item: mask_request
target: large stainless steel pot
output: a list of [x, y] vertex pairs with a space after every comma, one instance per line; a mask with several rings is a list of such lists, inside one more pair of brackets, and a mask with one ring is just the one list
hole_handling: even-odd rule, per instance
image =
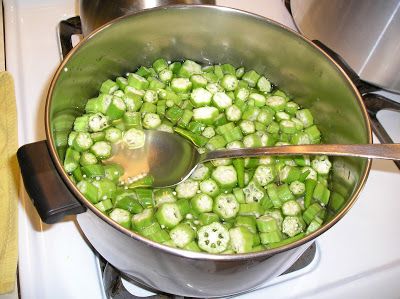
[[204, 64], [215, 63], [228, 63], [253, 69], [264, 74], [276, 84], [298, 99], [300, 104], [311, 109], [327, 143], [372, 143], [372, 135], [367, 113], [359, 93], [347, 76], [332, 59], [311, 42], [294, 32], [273, 21], [241, 11], [215, 6], [177, 6], [148, 10], [117, 19], [91, 34], [69, 53], [58, 69], [51, 84], [47, 99], [45, 120], [47, 141], [24, 146], [17, 152], [26, 188], [43, 219], [49, 222], [57, 221], [66, 214], [87, 211], [78, 215], [78, 222], [84, 233], [97, 251], [118, 269], [151, 287], [165, 292], [192, 297], [209, 297], [230, 295], [250, 289], [275, 276], [287, 265], [288, 261], [300, 255], [305, 249], [310, 241], [326, 231], [342, 218], [354, 203], [364, 185], [370, 169], [371, 160], [343, 157], [333, 159], [332, 188], [347, 198], [344, 207], [317, 231], [292, 244], [268, 251], [234, 255], [215, 255], [185, 251], [161, 245], [148, 240], [120, 226], [101, 213], [79, 192], [62, 167], [62, 162], [66, 145], [65, 137], [71, 128], [75, 116], [82, 113], [86, 100], [97, 95], [101, 82], [133, 70], [140, 65], [149, 65], [155, 58], [164, 57], [169, 60], [192, 59]]
[[318, 39], [341, 55], [358, 74], [363, 80], [388, 90], [400, 93], [400, 59], [398, 54], [399, 48], [400, 24], [400, 0], [377, 1], [373, 0], [290, 0], [290, 5], [294, 20], [301, 33], [311, 39]]

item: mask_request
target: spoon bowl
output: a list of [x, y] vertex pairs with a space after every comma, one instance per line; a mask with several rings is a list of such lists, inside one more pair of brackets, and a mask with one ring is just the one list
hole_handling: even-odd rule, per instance
[[195, 146], [189, 141], [182, 136], [161, 131], [151, 130], [145, 130], [145, 141], [143, 147], [132, 149], [127, 148], [123, 142], [113, 144], [113, 156], [104, 162], [107, 163], [118, 163], [126, 170], [121, 178], [122, 181], [129, 182], [139, 179], [147, 175], [152, 175], [153, 181], [152, 187], [166, 187], [173, 186], [183, 181], [189, 177], [195, 169], [198, 164], [211, 160], [227, 158], [252, 157], [274, 155], [314, 155], [347, 156], [380, 159], [400, 160], [400, 144], [325, 144], [303, 145], [295, 145], [249, 148], [215, 150], [200, 154]]

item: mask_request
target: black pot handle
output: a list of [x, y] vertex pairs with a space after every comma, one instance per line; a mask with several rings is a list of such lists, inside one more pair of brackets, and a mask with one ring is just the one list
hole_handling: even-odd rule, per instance
[[[362, 80], [358, 75], [346, 62], [339, 54], [335, 52], [320, 41], [316, 40], [312, 42], [325, 51], [331, 58], [335, 60], [351, 79], [358, 89], [362, 96], [369, 115], [370, 121], [373, 131], [380, 141], [382, 143], [394, 143], [393, 141], [377, 118], [377, 113], [382, 110], [391, 110], [400, 112], [400, 103], [391, 100], [381, 95], [372, 93], [372, 92], [381, 90], [382, 89]], [[399, 169], [400, 169], [400, 161], [393, 161]]]
[[25, 188], [28, 194], [32, 200], [43, 222], [51, 224], [61, 221], [65, 216], [70, 215], [78, 214], [86, 211], [86, 209], [75, 197], [68, 188], [60, 176], [54, 165], [45, 140], [33, 143], [24, 145], [18, 149], [17, 156]]
[[77, 16], [61, 21], [59, 24], [59, 35], [60, 45], [63, 59], [72, 49], [73, 47], [71, 36], [77, 34], [82, 34], [81, 20], [79, 16]]

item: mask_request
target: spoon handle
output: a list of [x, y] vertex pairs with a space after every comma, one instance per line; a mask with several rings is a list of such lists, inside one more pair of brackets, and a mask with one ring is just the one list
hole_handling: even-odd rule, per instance
[[400, 160], [400, 144], [317, 144], [313, 145], [298, 145], [278, 146], [251, 148], [229, 149], [212, 151], [207, 153], [202, 156], [201, 162], [217, 159], [224, 158], [252, 157], [274, 155], [317, 155], [340, 156], [347, 156], [368, 158], [394, 160]]

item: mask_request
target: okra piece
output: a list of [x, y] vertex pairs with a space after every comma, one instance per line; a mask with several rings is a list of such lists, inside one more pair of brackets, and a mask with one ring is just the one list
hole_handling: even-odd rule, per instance
[[204, 107], [197, 108], [193, 110], [193, 119], [198, 122], [200, 122], [207, 125], [211, 125], [213, 124], [215, 119], [218, 115], [218, 110], [216, 107], [206, 106]]
[[153, 207], [154, 206], [153, 197], [153, 190], [144, 188], [136, 188], [133, 190], [135, 190], [139, 203], [145, 208]]
[[313, 197], [314, 190], [317, 184], [317, 181], [313, 179], [306, 179], [305, 182], [305, 189], [304, 204], [305, 208], [307, 208], [311, 205]]
[[279, 178], [281, 182], [287, 183], [289, 184], [300, 179], [301, 175], [301, 171], [300, 168], [294, 166], [286, 165], [279, 171]]
[[316, 144], [320, 143], [321, 134], [317, 126], [314, 125], [310, 127], [305, 129], [304, 131], [308, 136], [311, 144]]
[[279, 208], [282, 206], [282, 202], [278, 193], [278, 187], [273, 183], [270, 184], [266, 186], [267, 193], [275, 208]]
[[280, 242], [283, 238], [282, 234], [280, 231], [274, 230], [276, 231], [264, 232], [260, 233], [261, 244], [266, 245], [268, 245], [272, 243], [276, 243]]
[[111, 143], [115, 143], [122, 139], [122, 132], [120, 129], [112, 127], [105, 129], [105, 140], [111, 142]]
[[107, 178], [115, 183], [118, 183], [119, 179], [124, 173], [124, 169], [118, 164], [108, 164], [103, 166], [105, 175], [106, 179]]
[[80, 157], [80, 153], [70, 147], [68, 148], [67, 148], [64, 160], [64, 168], [67, 173], [70, 173], [74, 171], [79, 165]]
[[251, 203], [247, 203], [239, 204], [239, 210], [238, 215], [245, 216], [254, 216], [258, 218], [259, 217], [264, 213], [264, 210], [260, 204], [261, 203], [253, 202]]
[[187, 78], [173, 78], [171, 81], [171, 88], [174, 92], [179, 93], [186, 93], [190, 91], [192, 87], [192, 85], [191, 81]]
[[143, 211], [132, 216], [131, 220], [133, 228], [138, 229], [136, 230], [141, 230], [145, 227], [147, 227], [153, 223], [154, 221], [154, 212], [152, 208], [147, 208], [143, 210]]
[[282, 111], [285, 109], [286, 103], [286, 99], [280, 96], [272, 96], [266, 99], [266, 105], [272, 108], [273, 110], [278, 111]]
[[235, 168], [231, 165], [227, 166], [219, 166], [215, 168], [212, 172], [211, 176], [217, 183], [221, 188], [225, 189], [229, 189], [235, 187], [237, 183], [237, 174]]
[[93, 205], [97, 208], [97, 209], [104, 213], [105, 212], [112, 209], [113, 207], [112, 203], [110, 199], [108, 199], [99, 202]]
[[137, 74], [130, 73], [128, 76], [128, 85], [135, 88], [139, 90], [143, 90], [147, 88], [149, 85], [149, 83], [146, 78], [143, 77]]
[[302, 210], [301, 207], [297, 201], [293, 200], [288, 200], [283, 203], [281, 208], [282, 210], [283, 215], [288, 216], [293, 216], [300, 215]]
[[304, 211], [303, 215], [303, 219], [307, 225], [309, 225], [315, 217], [321, 213], [323, 209], [323, 207], [318, 203], [316, 202], [312, 204]]
[[296, 180], [296, 181], [291, 182], [289, 186], [290, 191], [297, 197], [299, 197], [305, 194], [306, 188], [304, 183]]
[[283, 221], [282, 224], [282, 232], [289, 236], [289, 237], [293, 237], [298, 234], [302, 232], [305, 228], [305, 224], [303, 220], [303, 219], [298, 216], [286, 216]]
[[203, 181], [209, 178], [210, 176], [210, 168], [208, 167], [204, 164], [199, 164], [191, 175], [190, 178], [197, 181]]
[[192, 103], [194, 107], [200, 107], [209, 105], [211, 103], [212, 95], [209, 91], [202, 87], [198, 87], [200, 88], [195, 88], [192, 92], [190, 96], [191, 103]]
[[204, 193], [200, 193], [191, 198], [191, 206], [195, 212], [199, 213], [203, 213], [210, 212], [213, 210], [213, 201], [212, 197]]
[[190, 77], [190, 81], [192, 82], [193, 91], [194, 90], [197, 88], [203, 88], [207, 85], [208, 81], [207, 80], [203, 75], [195, 74]]
[[193, 241], [195, 240], [196, 234], [195, 232], [188, 224], [184, 223], [180, 223], [171, 230], [169, 234], [172, 240], [177, 247], [182, 248], [183, 248]]
[[206, 148], [209, 150], [214, 150], [223, 148], [226, 146], [227, 142], [224, 137], [220, 135], [217, 135], [209, 139], [206, 145]]
[[111, 94], [118, 90], [119, 87], [118, 87], [117, 83], [109, 79], [105, 81], [101, 84], [100, 91], [101, 93], [110, 94]]
[[330, 196], [330, 190], [324, 185], [318, 182], [315, 187], [313, 193], [313, 199], [317, 200], [318, 201], [324, 206], [328, 204]]
[[267, 215], [262, 215], [262, 216], [256, 219], [257, 228], [259, 232], [264, 232], [262, 233], [277, 231], [280, 229], [276, 220], [276, 219], [271, 216]]
[[150, 238], [150, 236], [155, 234], [161, 231], [162, 230], [162, 226], [157, 222], [152, 222], [150, 225], [145, 227], [140, 230], [139, 229], [139, 234], [140, 234], [148, 238]]
[[217, 222], [214, 222], [210, 224], [200, 227], [197, 233], [198, 239], [198, 244], [201, 249], [209, 253], [220, 253], [226, 250], [228, 246], [230, 240], [229, 231], [221, 224]]
[[159, 58], [155, 60], [152, 65], [154, 70], [158, 73], [159, 73], [163, 70], [168, 68], [168, 64], [165, 59], [161, 58]]
[[91, 203], [96, 204], [98, 201], [99, 203], [99, 196], [97, 187], [87, 180], [83, 180], [79, 182], [78, 181], [77, 186], [78, 189]]
[[193, 212], [193, 211], [190, 204], [190, 200], [185, 198], [181, 199], [179, 199], [175, 202], [178, 206], [179, 210], [181, 213], [182, 217], [189, 219], [192, 219], [193, 215], [190, 213]]
[[131, 149], [140, 148], [144, 146], [145, 142], [145, 134], [143, 130], [139, 130], [135, 128], [131, 128], [123, 133], [122, 140], [127, 146], [127, 147]]
[[191, 60], [185, 60], [183, 64], [181, 66], [178, 73], [178, 76], [188, 78], [195, 74], [200, 74], [202, 73], [202, 69], [201, 65], [200, 65], [195, 62]]
[[169, 229], [171, 229], [176, 226], [179, 222], [183, 220], [183, 217], [181, 213], [177, 204], [178, 203], [163, 203], [158, 209], [155, 215], [160, 225], [165, 227]]
[[220, 220], [219, 216], [216, 214], [212, 212], [207, 212], [199, 214], [198, 218], [200, 223], [202, 226], [210, 224], [214, 222], [219, 222]]
[[136, 178], [132, 178], [128, 179], [128, 186], [126, 186], [130, 189], [141, 188], [148, 188], [153, 186], [154, 180], [153, 176], [149, 174], [143, 177], [135, 179]]
[[256, 170], [254, 174], [254, 177], [257, 182], [262, 186], [265, 186], [269, 184], [270, 183], [275, 181], [276, 175], [275, 168], [271, 165], [259, 165]]
[[239, 227], [232, 228], [229, 230], [230, 240], [231, 245], [233, 250], [237, 253], [245, 253], [250, 252], [253, 246], [253, 239], [254, 239], [253, 235], [247, 228], [243, 226], [239, 226]]
[[126, 210], [115, 208], [110, 212], [109, 217], [116, 222], [122, 226], [128, 229], [131, 227], [131, 214]]
[[189, 140], [195, 145], [198, 147], [202, 147], [202, 146], [206, 145], [209, 140], [205, 137], [201, 135], [196, 134], [184, 129], [177, 127], [173, 128], [173, 130], [180, 135]]
[[161, 244], [170, 240], [171, 240], [169, 233], [165, 230], [161, 229], [147, 236], [149, 239], [158, 243], [162, 243]]
[[303, 124], [305, 128], [307, 128], [313, 125], [314, 123], [313, 117], [310, 110], [308, 109], [301, 109], [296, 112], [296, 118], [300, 120]]
[[98, 195], [100, 200], [113, 199], [115, 196], [117, 188], [116, 189], [116, 184], [110, 180], [106, 178], [103, 178], [97, 179], [92, 182], [93, 185], [97, 187], [98, 191]]
[[155, 129], [161, 125], [161, 119], [159, 115], [154, 113], [147, 113], [144, 115], [143, 122], [143, 127], [147, 129]]
[[235, 75], [231, 74], [225, 74], [221, 80], [221, 86], [227, 91], [235, 91], [238, 86], [238, 80]]
[[193, 197], [197, 194], [197, 192], [199, 189], [199, 182], [191, 179], [187, 179], [179, 184], [177, 186], [175, 189], [177, 197], [180, 198], [185, 199], [189, 199]]
[[191, 242], [190, 243], [183, 247], [183, 249], [196, 252], [201, 252], [201, 250], [198, 245], [196, 241], [195, 240]]
[[226, 193], [222, 193], [215, 198], [213, 208], [213, 212], [217, 214], [220, 218], [225, 220], [229, 219], [233, 219], [237, 214], [239, 211], [239, 204], [236, 199], [234, 195], [230, 193], [224, 194]]
[[236, 158], [238, 159], [233, 159], [233, 165], [236, 171], [237, 175], [238, 186], [241, 188], [244, 188], [245, 184], [244, 179], [245, 170], [244, 172], [244, 159], [242, 158]]
[[157, 106], [155, 104], [148, 102], [144, 102], [140, 109], [140, 111], [143, 115], [149, 113], [156, 113], [157, 109]]
[[81, 116], [76, 118], [73, 125], [73, 130], [77, 132], [88, 132], [89, 130], [89, 115], [87, 114]]
[[262, 76], [258, 79], [257, 84], [257, 88], [261, 91], [267, 93], [271, 91], [272, 87], [270, 81], [263, 76]]
[[300, 233], [292, 237], [284, 239], [278, 242], [274, 242], [274, 243], [268, 245], [267, 248], [270, 249], [276, 248], [287, 245], [301, 239], [305, 236], [305, 233]]
[[256, 181], [255, 180], [251, 180], [243, 190], [243, 192], [245, 196], [245, 201], [246, 203], [259, 202], [266, 196], [266, 192], [264, 188]]
[[88, 116], [88, 127], [90, 132], [98, 132], [103, 130], [109, 126], [108, 120], [106, 116], [101, 113], [98, 113]]
[[81, 170], [84, 175], [89, 178], [100, 178], [105, 176], [105, 173], [103, 165], [99, 164], [88, 164], [81, 167]]
[[253, 70], [249, 70], [251, 71], [246, 72], [241, 79], [246, 82], [247, 82], [250, 87], [255, 87], [257, 83], [261, 76], [255, 71]]
[[220, 192], [220, 189], [218, 185], [214, 180], [210, 178], [203, 181], [199, 184], [200, 191], [213, 197], [217, 196]]
[[155, 207], [159, 207], [162, 204], [166, 202], [176, 202], [177, 200], [171, 188], [164, 188], [162, 189], [158, 189], [154, 191], [153, 195], [154, 199], [154, 203]]
[[117, 196], [115, 200], [114, 207], [116, 208], [120, 208], [128, 211], [133, 214], [137, 214], [142, 212], [143, 211], [143, 207], [139, 204], [138, 200], [132, 196], [128, 194], [124, 195], [125, 194], [120, 194], [122, 195]]
[[90, 150], [96, 157], [97, 158], [101, 160], [109, 158], [111, 155], [111, 146], [108, 142], [104, 141], [99, 141], [97, 142], [96, 142], [91, 146]]
[[311, 233], [315, 231], [321, 227], [323, 223], [323, 220], [321, 218], [317, 217], [315, 217], [310, 223], [307, 228], [306, 231], [306, 235]]
[[234, 226], [238, 227], [241, 226], [246, 227], [251, 233], [256, 234], [257, 234], [256, 216], [244, 216], [238, 215], [235, 219], [235, 220]]

